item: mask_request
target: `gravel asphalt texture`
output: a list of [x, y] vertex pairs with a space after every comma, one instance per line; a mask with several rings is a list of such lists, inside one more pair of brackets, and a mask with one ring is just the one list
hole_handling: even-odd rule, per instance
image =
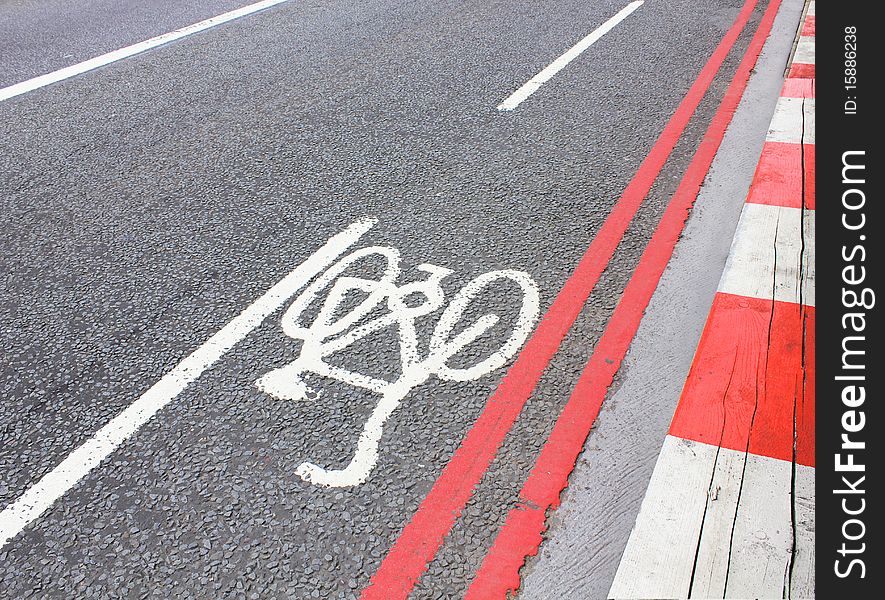
[[[0, 341], [4, 350], [0, 371], [0, 508], [8, 504], [336, 232], [366, 215], [379, 220], [362, 242], [400, 248], [406, 280], [422, 262], [448, 267], [447, 297], [477, 275], [496, 269], [524, 269], [536, 280], [544, 313], [741, 6], [739, 0], [650, 0], [510, 114], [494, 107], [544, 66], [623, 7], [625, 1], [383, 1], [294, 1], [0, 104], [0, 206], [2, 213]], [[431, 380], [412, 391], [386, 425], [378, 464], [365, 485], [334, 490], [305, 483], [293, 473], [302, 461], [344, 466], [377, 397], [335, 381], [316, 380], [321, 398], [303, 402], [280, 401], [255, 389], [254, 380], [297, 357], [299, 346], [281, 332], [279, 310], [0, 552], [0, 595], [12, 598], [356, 598], [495, 390], [505, 370], [465, 383]], [[744, 34], [594, 293], [464, 513], [412, 597], [453, 599], [463, 594], [571, 390], [722, 94], [749, 36]], [[122, 9], [116, 1], [86, 2], [82, 12], [61, 2], [14, 1], [0, 5], [0, 86], [230, 10], [235, 3], [215, 1], [198, 6], [157, 0]], [[382, 374], [398, 369], [400, 355], [391, 336], [344, 360]], [[511, 288], [481, 296], [473, 310], [514, 316], [520, 301]], [[480, 357], [501, 344], [509, 331], [501, 324], [464, 354]], [[419, 339], [427, 340], [435, 320], [419, 322]]]

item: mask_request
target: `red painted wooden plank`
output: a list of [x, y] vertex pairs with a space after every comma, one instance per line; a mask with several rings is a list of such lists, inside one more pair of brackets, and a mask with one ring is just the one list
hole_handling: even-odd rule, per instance
[[788, 77], [785, 81], [780, 95], [783, 97], [802, 98], [815, 98], [815, 79]]
[[[814, 145], [805, 145], [776, 142], [765, 142], [748, 196], [747, 201], [751, 203], [796, 208], [802, 208], [803, 174], [803, 166], [805, 174], [805, 209], [815, 209], [814, 192], [815, 150]], [[803, 149], [805, 154], [803, 164]]]
[[789, 73], [789, 77], [794, 78], [802, 78], [815, 79], [815, 65], [806, 63], [793, 63]]
[[815, 15], [807, 15], [802, 29], [801, 36], [815, 36]]
[[793, 460], [794, 432], [796, 436], [796, 462], [814, 467], [814, 307], [717, 293], [690, 372], [670, 428], [670, 435], [784, 460]]

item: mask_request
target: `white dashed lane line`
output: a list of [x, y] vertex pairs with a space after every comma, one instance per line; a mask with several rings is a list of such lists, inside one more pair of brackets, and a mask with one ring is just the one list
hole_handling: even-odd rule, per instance
[[262, 0], [257, 2], [140, 42], [112, 51], [73, 65], [5, 87], [0, 89], [0, 102], [73, 77], [106, 65], [128, 58], [146, 51], [209, 29], [217, 26], [266, 9], [290, 0]]
[[630, 15], [643, 4], [645, 0], [637, 0], [630, 3], [600, 26], [577, 43], [529, 80], [496, 107], [501, 111], [512, 111], [550, 79], [588, 48]]

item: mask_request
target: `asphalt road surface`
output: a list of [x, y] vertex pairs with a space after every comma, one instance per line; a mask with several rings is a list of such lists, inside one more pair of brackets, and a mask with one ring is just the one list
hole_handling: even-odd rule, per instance
[[[0, 343], [0, 505], [5, 542], [0, 551], [0, 595], [7, 597], [353, 598], [361, 595], [421, 508], [416, 540], [432, 545], [433, 505], [422, 504], [434, 488], [444, 497], [468, 493], [417, 577], [405, 585], [413, 598], [463, 597], [555, 424], [709, 123], [765, 8], [756, 6], [598, 281], [573, 323], [555, 313], [555, 300], [744, 4], [741, 0], [646, 0], [512, 110], [498, 108], [513, 92], [628, 5], [626, 0], [479, 1], [292, 0], [0, 102], [0, 201], [2, 208]], [[237, 8], [244, 3], [215, 0], [206, 3], [14, 0], [0, 4], [0, 87], [8, 86]], [[516, 357], [541, 375], [510, 423], [500, 420], [501, 447], [485, 436], [494, 461], [440, 477], [504, 381], [528, 377], [513, 365]], [[565, 327], [548, 360], [541, 353], [522, 358], [546, 317]], [[641, 492], [645, 480], [635, 480], [626, 457], [623, 485]]]

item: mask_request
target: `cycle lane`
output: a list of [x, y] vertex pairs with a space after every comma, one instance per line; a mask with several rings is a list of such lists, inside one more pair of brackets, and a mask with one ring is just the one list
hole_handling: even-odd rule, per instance
[[[537, 132], [528, 130], [517, 131], [517, 138], [528, 139], [534, 138], [534, 144], [527, 144], [531, 150], [531, 156], [516, 156], [517, 159], [522, 159], [522, 164], [517, 165], [517, 177], [515, 179], [502, 174], [508, 171], [510, 164], [488, 164], [494, 160], [496, 153], [492, 151], [493, 148], [500, 155], [502, 147], [506, 148], [513, 142], [506, 135], [490, 140], [483, 141], [483, 134], [488, 134], [490, 130], [488, 126], [483, 130], [471, 132], [474, 136], [465, 133], [467, 129], [462, 122], [448, 129], [431, 118], [427, 122], [440, 127], [440, 132], [455, 139], [446, 139], [444, 144], [438, 143], [436, 148], [432, 148], [430, 152], [421, 153], [422, 148], [426, 143], [426, 139], [409, 140], [409, 150], [415, 152], [419, 158], [430, 158], [431, 169], [426, 168], [427, 163], [421, 164], [425, 171], [430, 171], [430, 180], [438, 185], [434, 188], [442, 191], [443, 197], [439, 200], [429, 200], [424, 198], [421, 190], [427, 182], [408, 182], [404, 184], [399, 180], [402, 173], [382, 173], [383, 185], [379, 186], [388, 190], [394, 189], [401, 194], [399, 199], [405, 198], [409, 200], [417, 199], [421, 201], [413, 204], [406, 202], [392, 202], [386, 207], [384, 202], [371, 197], [366, 203], [370, 206], [351, 207], [323, 206], [323, 202], [316, 202], [316, 193], [310, 193], [311, 199], [319, 209], [320, 215], [313, 217], [317, 223], [326, 215], [337, 211], [357, 213], [362, 209], [371, 208], [375, 212], [389, 215], [389, 219], [380, 218], [378, 229], [373, 232], [373, 240], [378, 243], [391, 243], [386, 239], [391, 237], [397, 240], [396, 245], [405, 248], [409, 248], [412, 259], [407, 262], [414, 265], [424, 262], [430, 262], [445, 266], [459, 266], [459, 283], [466, 283], [470, 277], [494, 268], [507, 268], [521, 266], [510, 264], [513, 258], [518, 257], [527, 264], [544, 264], [545, 268], [541, 274], [531, 274], [542, 282], [542, 290], [551, 289], [556, 289], [557, 279], [567, 273], [569, 268], [569, 256], [573, 264], [582, 249], [581, 244], [586, 244], [586, 233], [580, 235], [576, 231], [582, 228], [571, 222], [567, 223], [560, 211], [565, 206], [574, 209], [576, 206], [586, 212], [589, 218], [584, 221], [583, 225], [594, 222], [595, 213], [599, 210], [597, 206], [576, 204], [577, 200], [581, 198], [580, 194], [575, 194], [574, 190], [570, 192], [566, 190], [574, 181], [573, 160], [573, 156], [561, 156], [566, 153], [562, 146], [554, 148], [552, 142], [566, 142], [566, 148], [570, 144], [576, 144], [582, 148], [588, 137], [600, 138], [612, 131], [611, 126], [607, 128], [605, 124], [598, 121], [593, 121], [577, 132], [573, 131], [573, 122], [568, 123], [570, 127], [560, 129], [561, 125], [557, 125], [543, 134], [538, 145]], [[434, 469], [438, 469], [439, 461], [444, 459], [446, 452], [450, 454], [460, 439], [458, 433], [463, 430], [465, 423], [471, 421], [470, 417], [456, 419], [459, 423], [453, 428], [446, 425], [447, 421], [451, 423], [452, 403], [447, 406], [439, 407], [439, 411], [432, 409], [426, 409], [428, 405], [418, 402], [422, 409], [403, 417], [401, 423], [416, 423], [426, 424], [426, 429], [421, 433], [427, 433], [429, 438], [435, 436], [439, 442], [435, 443], [423, 442], [410, 449], [425, 451], [424, 455], [420, 452], [414, 452], [410, 455], [408, 444], [403, 449], [403, 453], [399, 454], [396, 449], [392, 451], [392, 455], [402, 460], [402, 464], [414, 468], [421, 469], [428, 466], [427, 472], [431, 474]], [[501, 206], [500, 195], [489, 191], [480, 186], [480, 193], [473, 197], [474, 204], [466, 207], [463, 202], [454, 207], [449, 204], [458, 200], [458, 185], [452, 184], [465, 183], [469, 188], [472, 181], [482, 180], [481, 174], [492, 174], [496, 177], [489, 177], [490, 180], [501, 182], [505, 185], [516, 183], [521, 187], [517, 195], [521, 192], [527, 195], [536, 190], [543, 192], [543, 197], [548, 197], [552, 194], [556, 198], [552, 201], [553, 206], [545, 206], [540, 203], [524, 202], [531, 205], [528, 215], [520, 208], [518, 202], [515, 210], [517, 214], [507, 215], [507, 211]], [[365, 411], [358, 415], [346, 415], [346, 408], [343, 412], [335, 413], [326, 421], [336, 426], [328, 426], [323, 429], [326, 424], [322, 419], [317, 419], [308, 413], [301, 413], [293, 420], [298, 423], [305, 423], [318, 424], [322, 430], [317, 434], [314, 446], [307, 442], [297, 450], [291, 446], [284, 448], [286, 456], [294, 456], [300, 452], [302, 456], [306, 456], [308, 447], [320, 447], [329, 444], [329, 440], [335, 437], [332, 432], [332, 428], [340, 432], [347, 419], [352, 417], [353, 422], [357, 422], [366, 416]], [[208, 389], [200, 392], [200, 398], [207, 398], [215, 396], [224, 399], [221, 403], [226, 410], [213, 414], [214, 417], [227, 424], [231, 431], [235, 431], [238, 425], [230, 423], [229, 419], [230, 415], [235, 415], [244, 411], [243, 405], [250, 404], [243, 401], [244, 395], [255, 392], [239, 390], [235, 393], [231, 391], [234, 387], [229, 380], [226, 384], [217, 383], [215, 388], [211, 388], [212, 383], [207, 380]], [[271, 207], [260, 217], [261, 225], [266, 226], [270, 223], [272, 227], [277, 228], [272, 233], [268, 233], [262, 241], [264, 254], [256, 257], [247, 256], [251, 252], [246, 252], [246, 260], [266, 260], [267, 255], [274, 255], [273, 243], [285, 238], [283, 234], [287, 226], [292, 229], [293, 223], [274, 223], [274, 218], [279, 218], [280, 213], [285, 207], [291, 209], [289, 202], [281, 202], [277, 205]], [[437, 390], [442, 397], [446, 398], [456, 406], [456, 410], [477, 410], [489, 395], [492, 382], [488, 384], [484, 383], [478, 388], [445, 389]], [[168, 452], [174, 455], [179, 454], [183, 448], [178, 448], [174, 451], [170, 451], [169, 445], [173, 445], [174, 433], [169, 440], [163, 439], [164, 427], [158, 427], [153, 435], [160, 438], [153, 450], [147, 452], [147, 457], [158, 462], [154, 467], [162, 471], [165, 463], [161, 457]], [[236, 372], [238, 364], [244, 363], [250, 365], [262, 363], [266, 364], [268, 359], [275, 359], [279, 365], [279, 355], [287, 353], [277, 343], [275, 350], [278, 354], [270, 353], [259, 360], [255, 360], [241, 356], [233, 356], [229, 359], [232, 363], [226, 362], [228, 359], [219, 364], [218, 371], [224, 371], [228, 369], [232, 372]], [[223, 210], [214, 205], [208, 209], [201, 207], [199, 202], [188, 201], [176, 206], [174, 212], [180, 212], [182, 208], [193, 210], [196, 216], [200, 217], [215, 210], [221, 213], [222, 219], [227, 219], [231, 224], [235, 223], [240, 213], [232, 210], [231, 214], [225, 215]], [[321, 135], [311, 135], [311, 132], [299, 132], [308, 140], [298, 140], [307, 145], [317, 141], [311, 148], [320, 151], [336, 152], [341, 150], [340, 146], [331, 145], [327, 142], [323, 144], [323, 136], [329, 134], [328, 127]], [[554, 227], [546, 228], [542, 227], [535, 229], [526, 226], [526, 222], [530, 223], [534, 220], [542, 221], [545, 219], [556, 224], [560, 230], [556, 239], [552, 240], [545, 240], [537, 235], [526, 235], [526, 232], [539, 232], [550, 231]], [[452, 160], [446, 157], [446, 150], [459, 150], [464, 151], [464, 145], [453, 142], [463, 142], [466, 136], [470, 142], [477, 144], [477, 148], [467, 150], [468, 156], [437, 166], [432, 164], [433, 159], [440, 160]], [[446, 218], [451, 223], [467, 223], [469, 227], [463, 227], [468, 231], [463, 231], [461, 239], [454, 239], [444, 231], [434, 231], [436, 223], [444, 222]], [[552, 164], [556, 166], [553, 177], [543, 179], [539, 182], [533, 180], [538, 174], [533, 165], [526, 164], [528, 158], [537, 159], [548, 167]], [[341, 191], [346, 189], [359, 190], [360, 184], [371, 183], [371, 177], [367, 177], [363, 171], [361, 179], [353, 178], [345, 182], [337, 189], [326, 182], [325, 185], [338, 192], [337, 197], [342, 197]], [[641, 153], [642, 140], [629, 140], [635, 143], [636, 147], [628, 142], [626, 147], [621, 148], [617, 158], [622, 158], [626, 155], [636, 156]], [[365, 113], [359, 110], [367, 105], [364, 99], [357, 97], [350, 100], [350, 107], [358, 110], [348, 112], [348, 117], [366, 117]], [[351, 166], [355, 164], [357, 169], [364, 169], [366, 165], [360, 163], [358, 152], [353, 151], [346, 156], [344, 160], [338, 162], [343, 166]], [[397, 156], [398, 152], [375, 150], [367, 153], [374, 158], [389, 158], [392, 153], [395, 160], [403, 161], [402, 156]], [[240, 465], [244, 464], [251, 465], [251, 460], [233, 450], [229, 462]], [[138, 477], [133, 474], [139, 471], [130, 471], [120, 472], [121, 477], [113, 477], [112, 480], [123, 481], [131, 480], [139, 481]], [[371, 148], [377, 140], [368, 135], [366, 139], [357, 139], [359, 143], [353, 145], [358, 148], [362, 147]], [[301, 174], [299, 183], [317, 184], [310, 180], [318, 174], [308, 172], [317, 167], [310, 166], [307, 174]], [[223, 248], [223, 252], [229, 252], [235, 260], [243, 260], [235, 257], [232, 250], [242, 238], [238, 239], [234, 234], [229, 242], [229, 248]], [[347, 455], [344, 449], [330, 450], [332, 462], [336, 459], [340, 461], [345, 459]], [[449, 173], [438, 172], [443, 170], [444, 166], [446, 171], [451, 170], [465, 174], [460, 177], [460, 181], [452, 182], [449, 178]], [[614, 188], [618, 186], [618, 181], [606, 181], [604, 177], [592, 180], [593, 184], [609, 185]], [[371, 133], [384, 132], [389, 132], [389, 124], [385, 123], [381, 126], [367, 127]], [[418, 218], [407, 223], [403, 222], [402, 214], [404, 210], [413, 212]], [[147, 170], [161, 173], [179, 175], [174, 169], [170, 170], [166, 164], [160, 168]], [[283, 193], [288, 195], [287, 201], [294, 197], [293, 190], [294, 184], [283, 185]], [[261, 146], [254, 140], [250, 140], [253, 146], [245, 145], [249, 151], [260, 156], [260, 153], [255, 151]], [[428, 223], [418, 231], [408, 231], [413, 222]], [[248, 201], [244, 205], [240, 204], [239, 209], [255, 208], [261, 213], [263, 207], [255, 204], [249, 205]], [[271, 164], [269, 168], [281, 175], [274, 181], [285, 180], [285, 176], [281, 173], [280, 168]], [[149, 444], [141, 445], [136, 438], [133, 442], [141, 455]], [[249, 440], [251, 435], [242, 430], [234, 439]], [[287, 156], [287, 165], [299, 164], [311, 164], [307, 159], [302, 163]], [[327, 117], [323, 125], [332, 124], [333, 135], [338, 132], [333, 127], [340, 124]], [[274, 127], [267, 126], [263, 128], [259, 125], [250, 131], [274, 131]], [[192, 508], [185, 510], [183, 514], [194, 514], [214, 511], [203, 511]], [[304, 228], [303, 223], [301, 232], [294, 237], [307, 238], [309, 229]], [[190, 400], [191, 406], [201, 407], [205, 400], [196, 399]], [[422, 462], [428, 454], [437, 463], [429, 466]], [[253, 381], [259, 374], [250, 372], [243, 380], [247, 382]], [[188, 433], [179, 443], [186, 445], [188, 441], [196, 435]], [[327, 235], [332, 235], [336, 229], [331, 226], [326, 226], [323, 232]], [[594, 194], [599, 194], [599, 204], [604, 204], [605, 193], [594, 190]], [[508, 248], [508, 257], [496, 256], [502, 248]], [[176, 226], [175, 220], [167, 219], [160, 222], [164, 225]], [[179, 474], [183, 481], [187, 479], [188, 469], [182, 469]], [[469, 398], [472, 405], [466, 408], [458, 402]], [[597, 155], [596, 159], [604, 163], [614, 157], [609, 157]], [[392, 508], [394, 514], [401, 514], [396, 499]], [[380, 510], [376, 516], [376, 520], [384, 520], [385, 510]], [[534, 117], [539, 122], [546, 122], [545, 115], [541, 113]], [[266, 174], [253, 172], [245, 174], [257, 178], [261, 178]], [[352, 394], [342, 390], [342, 398], [352, 398], [356, 401]], [[290, 414], [288, 417], [280, 416], [282, 422], [292, 422], [293, 418]], [[476, 157], [481, 157], [483, 161], [478, 169], [474, 163]], [[202, 329], [212, 333], [212, 324], [204, 324]], [[375, 191], [372, 186], [368, 186], [368, 193], [362, 192], [369, 197]], [[349, 571], [364, 574], [366, 569], [357, 568]], [[392, 98], [388, 97], [388, 101], [396, 99], [397, 93], [402, 90], [395, 89]], [[221, 286], [212, 291], [216, 294], [224, 290], [226, 286]], [[414, 125], [404, 119], [396, 125]], [[255, 343], [250, 339], [243, 343], [250, 348]], [[263, 289], [256, 284], [250, 286], [252, 290], [257, 291]], [[200, 472], [200, 464], [193, 464], [194, 472]], [[164, 485], [158, 487], [167, 489], [173, 486], [166, 481]], [[169, 145], [169, 139], [160, 141], [160, 146]], [[269, 443], [263, 439], [257, 446], [264, 447]], [[309, 116], [316, 117], [321, 116], [321, 111], [316, 111]], [[556, 256], [558, 264], [552, 265], [551, 256]], [[263, 200], [267, 201], [267, 190], [262, 190]], [[394, 429], [395, 437], [403, 433], [400, 429]], [[346, 523], [335, 529], [346, 531]], [[417, 477], [419, 482], [427, 482], [428, 478]], [[287, 489], [292, 490], [291, 483], [285, 484], [281, 480], [280, 485], [288, 485]], [[376, 545], [383, 546], [385, 540], [379, 539]], [[255, 338], [261, 338], [263, 332], [258, 331]], [[507, 198], [511, 198], [513, 190], [509, 190], [511, 194], [503, 194]], [[585, 190], [591, 187], [585, 183], [581, 188]], [[483, 211], [489, 212], [488, 216], [479, 216]], [[345, 219], [339, 218], [340, 226], [344, 225]], [[290, 347], [288, 354], [291, 355], [296, 349]], [[188, 399], [183, 397], [181, 402], [187, 405]], [[257, 419], [262, 423], [266, 424], [269, 420], [263, 419]], [[187, 529], [182, 526], [173, 528], [170, 530]], [[206, 437], [210, 437], [211, 431], [204, 431]], [[321, 236], [317, 235], [309, 235], [312, 240]], [[218, 251], [207, 244], [210, 248], [208, 252]], [[369, 495], [378, 494], [378, 492], [368, 491]], [[322, 504], [326, 500], [321, 497], [318, 501]], [[225, 397], [234, 395], [235, 401]], [[441, 423], [437, 430], [433, 429], [437, 423]], [[610, 168], [604, 171], [610, 173], [615, 170]], [[237, 490], [233, 490], [234, 497], [238, 496]], [[465, 212], [469, 215], [468, 220], [464, 219]], [[147, 545], [151, 546], [157, 543], [156, 540]], [[607, 113], [604, 117], [612, 117], [611, 113]], [[426, 452], [428, 447], [434, 448], [430, 452]], [[353, 214], [353, 218], [358, 218], [359, 214]], [[297, 221], [295, 217], [290, 217], [291, 221]], [[278, 328], [273, 332], [279, 336]], [[222, 427], [217, 431], [224, 431], [226, 427]], [[613, 69], [609, 69], [605, 72], [610, 74]], [[265, 280], [264, 284], [268, 285], [272, 283]], [[399, 110], [401, 105], [393, 104]], [[306, 223], [309, 217], [302, 217]], [[446, 114], [442, 120], [452, 115]], [[299, 250], [302, 256], [304, 255], [304, 250]], [[135, 350], [145, 350], [144, 346]], [[405, 456], [410, 456], [409, 460], [404, 460]], [[420, 490], [415, 493], [416, 496], [421, 494]], [[397, 527], [389, 527], [391, 532]], [[254, 415], [248, 418], [255, 421]], [[415, 158], [411, 158], [415, 162], [420, 162]], [[614, 160], [614, 165], [618, 166], [618, 162]], [[589, 172], [598, 172], [595, 168]], [[401, 103], [408, 106], [408, 101]], [[158, 232], [154, 234], [163, 238]], [[264, 341], [273, 346], [269, 340]], [[387, 537], [392, 536], [388, 530]], [[536, 182], [542, 184], [535, 187]], [[253, 272], [260, 271], [256, 267]], [[280, 406], [276, 406], [273, 410], [277, 410]], [[291, 479], [291, 471], [287, 474]], [[334, 544], [327, 547], [333, 549]], [[262, 117], [269, 118], [265, 113]], [[418, 253], [419, 249], [426, 252]], [[210, 153], [213, 147], [209, 145]], [[471, 236], [471, 231], [477, 232]], [[565, 232], [572, 233], [571, 237]], [[513, 134], [509, 130], [506, 134]], [[263, 403], [261, 410], [265, 410]], [[130, 509], [137, 511], [130, 505]], [[466, 121], [470, 122], [469, 115]], [[277, 529], [271, 528], [275, 533]], [[273, 538], [274, 532], [269, 536]], [[279, 109], [279, 104], [274, 107]], [[182, 110], [178, 105], [177, 110]], [[557, 167], [560, 172], [555, 172]], [[198, 441], [200, 436], [195, 436]], [[218, 495], [223, 498], [223, 493]], [[334, 556], [330, 551], [329, 556]], [[100, 125], [95, 129], [101, 129]], [[305, 214], [303, 210], [300, 216]], [[599, 222], [597, 216], [595, 222]], [[242, 296], [246, 294], [238, 292]], [[451, 433], [446, 429], [452, 429]], [[512, 154], [508, 157], [513, 159]], [[212, 546], [211, 540], [208, 545]], [[280, 252], [276, 251], [278, 257]], [[342, 572], [349, 570], [345, 568]], [[401, 495], [397, 500], [402, 499]], [[582, 159], [578, 159], [579, 164]], [[199, 212], [204, 209], [204, 213]], [[199, 283], [204, 283], [198, 279]], [[549, 302], [549, 297], [545, 300]], [[272, 152], [268, 155], [273, 156]]]

